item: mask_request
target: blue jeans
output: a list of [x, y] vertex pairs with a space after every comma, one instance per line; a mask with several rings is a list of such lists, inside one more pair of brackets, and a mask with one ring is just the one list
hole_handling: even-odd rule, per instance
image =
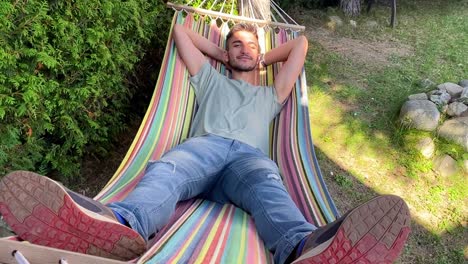
[[177, 202], [196, 197], [203, 198], [220, 203], [231, 203], [243, 209], [252, 216], [258, 232], [268, 249], [273, 252], [276, 263], [284, 263], [297, 244], [317, 227], [308, 223], [296, 206], [287, 192], [282, 182], [277, 165], [259, 150], [239, 141], [211, 135], [191, 138], [167, 152], [159, 161], [149, 163], [144, 176], [133, 191], [123, 201], [109, 204], [109, 207], [120, 214], [129, 222], [130, 226], [146, 239], [160, 230], [168, 221], [174, 211]]

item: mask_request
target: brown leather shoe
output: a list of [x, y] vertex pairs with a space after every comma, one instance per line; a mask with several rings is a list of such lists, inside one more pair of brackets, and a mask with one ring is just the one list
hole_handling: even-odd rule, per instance
[[405, 242], [410, 232], [410, 216], [408, 208], [406, 204], [400, 197], [391, 195], [387, 195], [377, 197], [353, 209], [337, 220], [325, 226], [318, 229], [307, 237], [301, 253], [293, 263], [309, 264], [316, 263], [391, 263], [396, 260], [403, 248]]
[[17, 171], [4, 176], [0, 182], [0, 214], [3, 215], [5, 221], [21, 239], [26, 240], [32, 243], [67, 250], [121, 260], [128, 260], [136, 258], [146, 251], [146, 242], [137, 232], [126, 226], [119, 223], [110, 209], [98, 202], [69, 190], [58, 183], [46, 177], [31, 172]]

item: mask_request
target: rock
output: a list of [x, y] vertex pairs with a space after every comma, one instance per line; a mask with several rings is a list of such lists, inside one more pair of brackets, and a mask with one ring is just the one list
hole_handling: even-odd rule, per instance
[[464, 79], [466, 80], [462, 80], [457, 84], [463, 87], [468, 87], [468, 79]]
[[450, 101], [451, 97], [449, 93], [447, 91], [441, 90], [434, 90], [429, 93], [429, 97], [431, 101], [440, 106], [446, 105]]
[[468, 117], [458, 117], [445, 121], [441, 127], [440, 127], [438, 132], [441, 137], [451, 140], [464, 147], [465, 151], [468, 151]]
[[417, 94], [413, 94], [408, 96], [408, 100], [428, 100], [428, 98], [427, 94], [423, 93], [419, 93]]
[[426, 158], [428, 159], [431, 158], [434, 153], [435, 149], [435, 145], [433, 140], [429, 137], [425, 137], [418, 141], [418, 142], [416, 146], [417, 150]]
[[349, 22], [352, 27], [357, 27], [357, 22], [353, 20], [350, 20]]
[[447, 82], [437, 86], [438, 89], [444, 91], [445, 91], [453, 98], [458, 98], [461, 94], [463, 90], [463, 87], [454, 83], [448, 82]]
[[420, 81], [420, 86], [425, 89], [428, 90], [426, 89], [434, 88], [438, 85], [437, 84], [429, 79], [424, 79]]
[[455, 102], [459, 102], [464, 104], [467, 105], [468, 105], [468, 97], [462, 97], [464, 98], [459, 98], [455, 100]]
[[459, 99], [461, 99], [468, 98], [468, 87], [464, 87], [464, 88], [461, 94]]
[[456, 173], [457, 173], [458, 169], [456, 161], [451, 157], [448, 155], [441, 155], [443, 156], [438, 156], [434, 161], [434, 168], [441, 176], [446, 177], [450, 176]]
[[460, 102], [455, 102], [448, 105], [447, 113], [449, 116], [453, 116], [457, 117], [459, 116], [468, 109], [468, 106]]
[[440, 118], [440, 114], [438, 110], [436, 105], [430, 101], [426, 100], [411, 100], [405, 102], [402, 107], [400, 113], [400, 120], [403, 124], [408, 125], [417, 129], [428, 131], [434, 131], [438, 124]]

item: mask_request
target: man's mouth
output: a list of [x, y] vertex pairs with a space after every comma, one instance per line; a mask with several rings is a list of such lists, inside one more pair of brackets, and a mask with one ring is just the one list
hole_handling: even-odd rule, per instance
[[245, 60], [251, 60], [253, 59], [249, 56], [239, 56], [238, 59]]

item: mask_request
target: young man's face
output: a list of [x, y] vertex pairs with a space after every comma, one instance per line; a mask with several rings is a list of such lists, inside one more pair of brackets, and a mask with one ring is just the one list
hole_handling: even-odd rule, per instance
[[227, 54], [228, 58], [228, 63], [232, 70], [248, 72], [254, 70], [257, 66], [259, 54], [259, 48], [258, 41], [254, 34], [247, 31], [238, 31], [229, 39], [228, 46]]

